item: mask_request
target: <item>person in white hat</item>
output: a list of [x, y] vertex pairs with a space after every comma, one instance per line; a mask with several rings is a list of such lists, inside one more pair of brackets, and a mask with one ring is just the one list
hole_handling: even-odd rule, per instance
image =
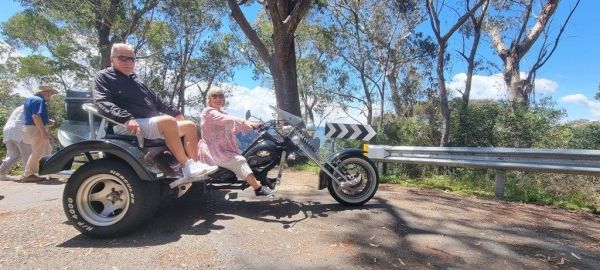
[[30, 155], [31, 151], [31, 145], [24, 142], [23, 137], [24, 116], [23, 111], [25, 106], [21, 105], [12, 111], [3, 128], [3, 143], [5, 144], [7, 151], [5, 157], [0, 165], [0, 181], [15, 181], [20, 178], [9, 175], [9, 171], [18, 161], [20, 157], [22, 161], [23, 166], [25, 166]]
[[23, 182], [35, 182], [47, 179], [36, 175], [41, 157], [48, 152], [50, 141], [50, 133], [46, 127], [50, 122], [48, 114], [48, 107], [46, 103], [53, 96], [59, 92], [51, 86], [43, 85], [38, 87], [38, 90], [35, 95], [27, 98], [24, 103], [24, 121], [25, 121], [23, 129], [25, 142], [31, 144], [31, 149], [32, 151], [24, 170], [24, 175], [20, 181]]

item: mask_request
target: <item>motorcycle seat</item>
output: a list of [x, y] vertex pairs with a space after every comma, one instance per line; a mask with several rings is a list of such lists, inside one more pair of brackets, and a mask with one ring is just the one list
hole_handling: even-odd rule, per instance
[[[129, 135], [113, 134], [108, 134], [108, 133], [102, 138], [105, 139], [116, 140], [120, 140], [125, 141], [131, 144], [136, 145], [138, 144], [138, 140], [136, 136]], [[144, 139], [144, 144], [143, 142], [144, 147], [157, 147], [166, 146], [165, 140], [161, 139], [156, 139], [152, 140], [148, 139]]]
[[114, 121], [102, 114], [94, 103], [85, 103], [81, 106], [83, 110], [88, 112], [90, 121], [90, 125], [93, 126], [93, 116], [97, 116], [102, 119], [97, 134], [96, 132], [94, 138], [99, 138], [121, 140], [129, 142], [134, 145], [137, 144], [141, 148], [149, 147], [166, 146], [166, 145], [163, 139], [157, 139], [153, 140], [142, 138], [141, 134], [135, 135], [137, 136], [119, 134], [115, 134], [113, 130], [113, 126], [116, 125], [125, 126], [122, 124]]

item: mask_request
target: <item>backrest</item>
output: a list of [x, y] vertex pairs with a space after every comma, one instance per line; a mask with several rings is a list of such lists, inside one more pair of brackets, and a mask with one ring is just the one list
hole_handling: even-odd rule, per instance
[[[80, 121], [88, 121], [88, 113], [81, 108], [83, 104], [92, 102], [92, 93], [90, 92], [67, 90], [66, 93], [65, 104], [66, 116], [65, 120]], [[96, 120], [100, 121], [100, 118], [96, 118]]]

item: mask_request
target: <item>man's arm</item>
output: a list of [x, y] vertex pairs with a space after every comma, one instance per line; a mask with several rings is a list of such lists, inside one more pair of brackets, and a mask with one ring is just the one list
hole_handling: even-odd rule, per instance
[[93, 98], [94, 102], [97, 106], [101, 114], [119, 123], [124, 123], [130, 120], [134, 118], [127, 110], [123, 109], [113, 103], [114, 97], [109, 87], [109, 85], [101, 73], [96, 75], [95, 82], [95, 87], [93, 91]]
[[49, 140], [50, 139], [50, 135], [46, 128], [40, 115], [38, 114], [33, 114], [32, 117], [32, 119], [36, 128], [38, 129], [43, 139]]

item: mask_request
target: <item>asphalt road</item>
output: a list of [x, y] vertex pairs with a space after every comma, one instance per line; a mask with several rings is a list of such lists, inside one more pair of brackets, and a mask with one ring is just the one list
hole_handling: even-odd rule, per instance
[[63, 182], [32, 183], [0, 182], [0, 269], [287, 269], [567, 269], [600, 269], [600, 216], [548, 207], [462, 197], [446, 193], [383, 184], [374, 198], [362, 208], [345, 208], [333, 200], [326, 190], [316, 191], [317, 177], [311, 174], [287, 171], [284, 175], [284, 182], [274, 199], [257, 199], [251, 191], [213, 191], [207, 194], [194, 189], [180, 199], [164, 202], [155, 217], [135, 233], [121, 238], [97, 240], [80, 235], [67, 221], [61, 206]]

